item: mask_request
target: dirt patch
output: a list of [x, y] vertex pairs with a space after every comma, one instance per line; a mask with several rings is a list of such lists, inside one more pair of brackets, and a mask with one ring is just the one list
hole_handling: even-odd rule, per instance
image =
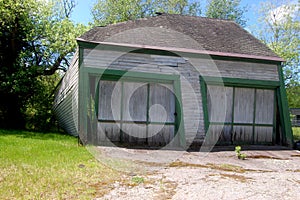
[[262, 155], [251, 155], [246, 157], [248, 158], [246, 159], [271, 159], [284, 160], [288, 160], [288, 158], [281, 158], [272, 156]]
[[233, 179], [240, 182], [244, 182], [242, 183], [249, 181], [249, 180], [253, 180], [252, 178], [241, 175], [233, 174], [229, 174], [221, 173], [219, 174], [211, 174], [208, 176], [220, 176], [222, 178], [228, 178]]
[[193, 167], [208, 168], [218, 170], [224, 171], [228, 171], [242, 173], [246, 172], [247, 170], [239, 166], [228, 164], [223, 164], [219, 165], [211, 163], [203, 164], [183, 163], [185, 162], [177, 161], [179, 162], [174, 162], [169, 165], [169, 167]]
[[[297, 199], [300, 192], [299, 186], [300, 182], [300, 162], [299, 151], [274, 151], [257, 151], [246, 151], [247, 156], [247, 160], [240, 160], [236, 158], [234, 151], [224, 151], [208, 153], [200, 152], [186, 152], [181, 154], [181, 156], [171, 162], [165, 162], [161, 159], [157, 162], [152, 158], [146, 163], [145, 152], [140, 155], [135, 155], [134, 160], [130, 161], [127, 155], [127, 161], [133, 163], [141, 168], [146, 168], [147, 170], [136, 171], [129, 169], [133, 174], [127, 173], [129, 183], [131, 178], [136, 175], [144, 178], [144, 182], [139, 184], [134, 184], [122, 183], [114, 184], [110, 192], [97, 199], [112, 199], [117, 200], [130, 199], [160, 199], [172, 199], [176, 200], [187, 199], [276, 199]], [[156, 152], [157, 157], [164, 153], [164, 151]], [[166, 157], [172, 152], [168, 152], [160, 158]], [[144, 158], [140, 160], [136, 160], [140, 157]]]

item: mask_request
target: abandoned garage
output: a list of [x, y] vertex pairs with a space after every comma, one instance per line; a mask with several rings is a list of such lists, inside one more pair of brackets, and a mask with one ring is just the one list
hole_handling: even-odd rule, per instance
[[81, 140], [85, 144], [104, 145], [122, 145], [156, 147], [187, 147], [192, 144], [218, 145], [249, 144], [291, 145], [293, 141], [281, 64], [284, 60], [278, 56], [256, 38], [232, 21], [170, 14], [162, 14], [157, 16], [118, 23], [102, 27], [95, 27], [77, 39], [79, 47], [70, 67], [61, 82], [56, 94], [54, 109], [61, 125], [67, 132], [73, 135], [79, 135]]

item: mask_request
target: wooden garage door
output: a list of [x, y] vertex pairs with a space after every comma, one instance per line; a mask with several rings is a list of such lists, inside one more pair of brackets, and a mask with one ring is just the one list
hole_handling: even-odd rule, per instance
[[141, 145], [160, 146], [167, 144], [174, 138], [175, 128], [175, 97], [173, 93], [173, 83], [148, 83], [142, 82], [120, 81], [101, 80], [99, 84], [99, 95], [98, 118], [98, 133], [100, 141], [107, 141]]
[[207, 94], [209, 121], [210, 122], [209, 135], [210, 140], [214, 141], [218, 141], [223, 144], [233, 144], [246, 143], [250, 144], [267, 143], [272, 143], [273, 139], [275, 115], [274, 114], [274, 90], [268, 89], [247, 88], [237, 87], [229, 87], [213, 85], [207, 85]]

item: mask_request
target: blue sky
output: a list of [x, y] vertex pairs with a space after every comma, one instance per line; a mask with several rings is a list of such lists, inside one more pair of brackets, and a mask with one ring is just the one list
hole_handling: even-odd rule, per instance
[[[91, 10], [94, 4], [97, 0], [77, 0], [77, 6], [76, 6], [72, 15], [72, 18], [75, 22], [80, 23], [87, 24], [92, 21]], [[251, 27], [252, 25], [256, 24], [257, 20], [257, 10], [259, 6], [260, 2], [264, 2], [266, 0], [241, 0], [241, 5], [244, 6], [248, 5], [248, 12], [244, 14], [247, 20], [247, 27]]]

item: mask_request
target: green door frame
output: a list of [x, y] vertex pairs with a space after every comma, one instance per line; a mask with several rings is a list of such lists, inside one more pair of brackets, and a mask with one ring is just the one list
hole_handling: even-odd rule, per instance
[[[282, 129], [283, 137], [287, 141], [283, 141], [288, 145], [292, 144], [293, 138], [292, 139], [291, 127], [288, 113], [287, 102], [285, 93], [285, 89], [281, 78], [280, 77], [280, 81], [253, 80], [236, 78], [215, 77], [207, 76], [200, 76], [200, 85], [202, 96], [202, 103], [204, 119], [205, 132], [207, 133], [210, 124], [207, 105], [207, 85], [216, 85], [234, 87], [252, 88], [259, 89], [274, 89], [276, 94], [274, 100], [274, 107], [278, 103], [279, 110], [280, 114], [280, 122], [282, 125]], [[275, 121], [273, 126], [275, 126], [274, 130], [275, 132], [276, 126]], [[276, 115], [275, 110], [274, 111], [274, 115]], [[273, 141], [274, 139], [274, 133], [273, 134]], [[282, 75], [278, 76], [282, 77]], [[282, 69], [281, 72], [282, 74]], [[274, 119], [275, 120], [275, 116]]]
[[89, 101], [88, 98], [90, 92], [88, 85], [90, 76], [98, 77], [100, 79], [105, 78], [105, 80], [118, 80], [122, 78], [132, 81], [144, 82], [161, 83], [173, 83], [174, 88], [175, 100], [175, 110], [177, 114], [175, 118], [175, 134], [178, 134], [179, 144], [180, 147], [185, 147], [186, 145], [183, 116], [182, 105], [181, 89], [180, 82], [180, 75], [171, 75], [151, 73], [138, 72], [132, 71], [118, 70], [98, 68], [92, 68], [84, 66], [80, 68], [80, 88], [79, 92], [80, 106], [80, 116], [79, 120], [80, 120], [81, 131], [86, 133], [87, 129], [87, 115], [88, 111], [87, 106]]

